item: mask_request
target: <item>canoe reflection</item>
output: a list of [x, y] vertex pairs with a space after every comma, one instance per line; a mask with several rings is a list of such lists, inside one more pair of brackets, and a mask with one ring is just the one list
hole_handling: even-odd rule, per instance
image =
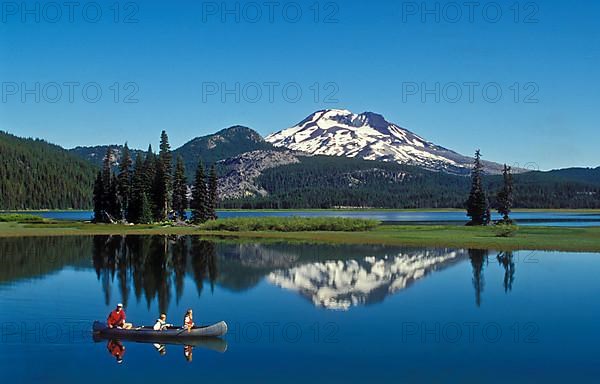
[[[160, 344], [149, 341], [138, 340], [134, 341], [126, 341], [129, 342], [148, 344], [152, 344], [152, 345], [160, 355], [166, 355], [168, 350], [167, 346], [183, 346], [183, 353], [186, 360], [192, 362], [193, 348], [200, 348], [222, 353], [226, 352], [227, 348], [227, 342], [223, 339], [214, 337], [198, 338], [187, 338], [183, 337], [179, 340], [164, 342]], [[93, 338], [94, 342], [107, 342], [107, 349], [110, 355], [114, 357], [117, 363], [121, 364], [126, 350], [126, 347], [121, 340], [111, 339], [106, 338], [100, 335], [94, 335]]]

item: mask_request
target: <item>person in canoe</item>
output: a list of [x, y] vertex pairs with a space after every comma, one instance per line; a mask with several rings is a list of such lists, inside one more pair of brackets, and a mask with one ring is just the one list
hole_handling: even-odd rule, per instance
[[114, 328], [131, 329], [133, 324], [126, 322], [126, 315], [123, 309], [123, 304], [118, 303], [116, 309], [112, 311], [109, 315], [107, 320], [107, 324], [109, 328]]
[[188, 330], [189, 333], [194, 326], [193, 317], [193, 313], [192, 309], [188, 309], [184, 317], [183, 328]]
[[109, 352], [116, 360], [119, 365], [123, 362], [123, 357], [125, 353], [125, 346], [118, 340], [110, 340], [107, 345], [107, 348]]
[[156, 321], [156, 322], [153, 327], [153, 329], [158, 331], [162, 331], [171, 327], [174, 325], [166, 323], [166, 314], [162, 313], [160, 316]]

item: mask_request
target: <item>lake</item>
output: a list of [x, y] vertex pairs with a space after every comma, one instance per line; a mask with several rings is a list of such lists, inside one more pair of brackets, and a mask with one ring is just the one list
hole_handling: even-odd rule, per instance
[[[189, 236], [85, 236], [77, 237], [0, 238], [0, 370], [14, 382], [71, 382], [106, 383], [109, 379], [124, 382], [308, 382], [408, 382], [595, 382], [600, 374], [599, 278], [600, 254], [548, 252], [505, 252], [458, 249], [409, 248], [382, 246], [318, 245], [278, 242], [267, 243], [211, 241]], [[129, 322], [152, 325], [160, 312], [168, 313], [168, 321], [180, 324], [186, 308], [194, 308], [195, 321], [206, 324], [226, 320], [230, 331], [222, 340], [203, 341], [194, 346], [145, 344], [124, 341], [92, 340], [91, 322], [104, 319], [117, 302], [124, 302]], [[115, 349], [123, 361], [117, 362]]]
[[[289, 210], [271, 211], [243, 210], [229, 211], [217, 211], [220, 218], [236, 217], [293, 216], [314, 217], [327, 216], [374, 219], [389, 224], [409, 224], [432, 225], [437, 224], [464, 225], [468, 219], [463, 211], [397, 211], [375, 210], [354, 211], [350, 210], [288, 211]], [[600, 213], [579, 212], [541, 211], [516, 211], [510, 216], [521, 225], [562, 226], [600, 226]], [[92, 211], [46, 211], [33, 213], [49, 219], [82, 221], [91, 220], [93, 215]], [[497, 213], [493, 213], [493, 221], [501, 218]]]

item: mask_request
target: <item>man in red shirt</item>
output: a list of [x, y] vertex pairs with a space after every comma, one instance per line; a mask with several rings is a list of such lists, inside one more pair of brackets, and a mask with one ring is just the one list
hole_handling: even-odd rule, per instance
[[129, 329], [133, 328], [131, 323], [126, 323], [126, 317], [125, 313], [123, 309], [123, 304], [119, 303], [115, 310], [111, 311], [108, 317], [107, 322], [108, 327], [111, 328], [117, 327], [118, 328]]

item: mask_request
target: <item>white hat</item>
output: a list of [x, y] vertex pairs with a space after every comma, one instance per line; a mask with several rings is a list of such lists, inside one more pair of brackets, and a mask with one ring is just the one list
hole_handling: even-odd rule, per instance
[[123, 304], [122, 303], [118, 303], [117, 306], [118, 307], [123, 307]]

